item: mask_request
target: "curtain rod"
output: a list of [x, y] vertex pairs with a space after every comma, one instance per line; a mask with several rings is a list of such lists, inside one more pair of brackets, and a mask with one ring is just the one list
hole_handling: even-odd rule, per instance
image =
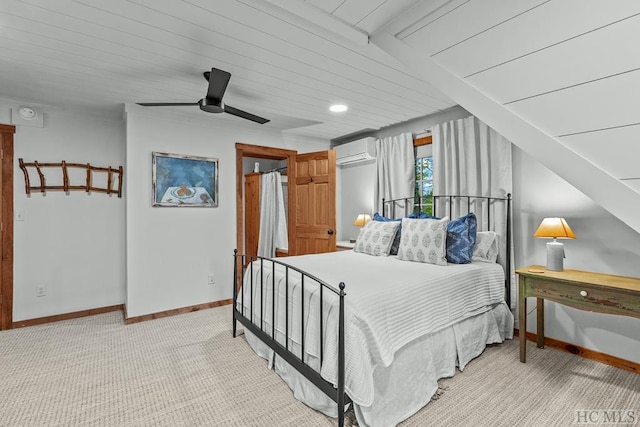
[[268, 171], [260, 172], [262, 174], [283, 170], [288, 168], [288, 166], [284, 166], [282, 167], [273, 169]]

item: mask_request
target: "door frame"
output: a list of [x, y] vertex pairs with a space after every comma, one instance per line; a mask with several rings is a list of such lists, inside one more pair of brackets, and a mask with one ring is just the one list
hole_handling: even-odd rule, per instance
[[[235, 145], [236, 151], [236, 246], [239, 255], [244, 253], [244, 212], [243, 157], [271, 159], [272, 160], [287, 160], [287, 173], [289, 177], [296, 177], [296, 161], [297, 151], [278, 148], [246, 144], [237, 142]], [[295, 179], [288, 179], [288, 187], [287, 220], [288, 231], [288, 255], [296, 255], [295, 241], [296, 195], [296, 190]]]
[[0, 210], [0, 233], [2, 237], [0, 250], [1, 254], [0, 267], [0, 330], [13, 329], [13, 323], [12, 319], [13, 309], [13, 203], [13, 167], [15, 126], [0, 124], [0, 189], [1, 193]]

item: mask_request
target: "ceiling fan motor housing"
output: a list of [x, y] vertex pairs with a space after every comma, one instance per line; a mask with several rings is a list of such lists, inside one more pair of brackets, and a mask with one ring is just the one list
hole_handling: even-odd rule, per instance
[[222, 101], [218, 101], [206, 98], [202, 98], [204, 99], [200, 99], [198, 103], [201, 110], [211, 113], [220, 113], [224, 112], [224, 104]]

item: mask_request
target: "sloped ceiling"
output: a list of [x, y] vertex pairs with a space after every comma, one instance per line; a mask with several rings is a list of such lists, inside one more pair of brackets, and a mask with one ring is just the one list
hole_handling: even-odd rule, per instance
[[529, 0], [510, 2], [496, 0], [476, 1], [452, 0], [421, 16], [410, 10], [396, 20], [394, 24], [372, 35], [372, 40], [414, 70], [423, 70], [425, 78], [459, 103], [636, 230], [640, 232], [640, 169], [636, 165], [640, 149], [640, 116], [638, 112], [640, 89], [640, 55], [635, 42], [640, 36], [640, 1], [621, 1], [614, 4], [591, 0], [573, 0], [553, 1]]
[[[301, 135], [331, 139], [369, 129], [378, 129], [460, 104], [638, 231], [640, 226], [640, 169], [635, 165], [640, 151], [640, 56], [636, 41], [640, 38], [640, 1], [564, 0], [229, 0], [221, 1], [193, 0], [3, 0], [0, 4], [0, 96], [53, 108], [76, 109], [109, 115], [119, 114], [122, 103], [151, 102], [193, 102], [203, 97], [207, 87], [201, 73], [215, 66], [233, 74], [224, 101], [231, 105], [274, 120], [265, 126]], [[242, 120], [229, 115], [208, 115], [191, 106], [167, 110], [172, 113], [215, 120]], [[336, 102], [346, 103], [351, 109], [344, 115], [331, 114], [326, 107]]]

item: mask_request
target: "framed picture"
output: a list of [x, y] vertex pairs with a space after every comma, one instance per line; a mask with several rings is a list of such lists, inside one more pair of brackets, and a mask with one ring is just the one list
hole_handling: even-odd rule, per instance
[[218, 159], [202, 157], [152, 152], [152, 179], [153, 207], [218, 207]]

